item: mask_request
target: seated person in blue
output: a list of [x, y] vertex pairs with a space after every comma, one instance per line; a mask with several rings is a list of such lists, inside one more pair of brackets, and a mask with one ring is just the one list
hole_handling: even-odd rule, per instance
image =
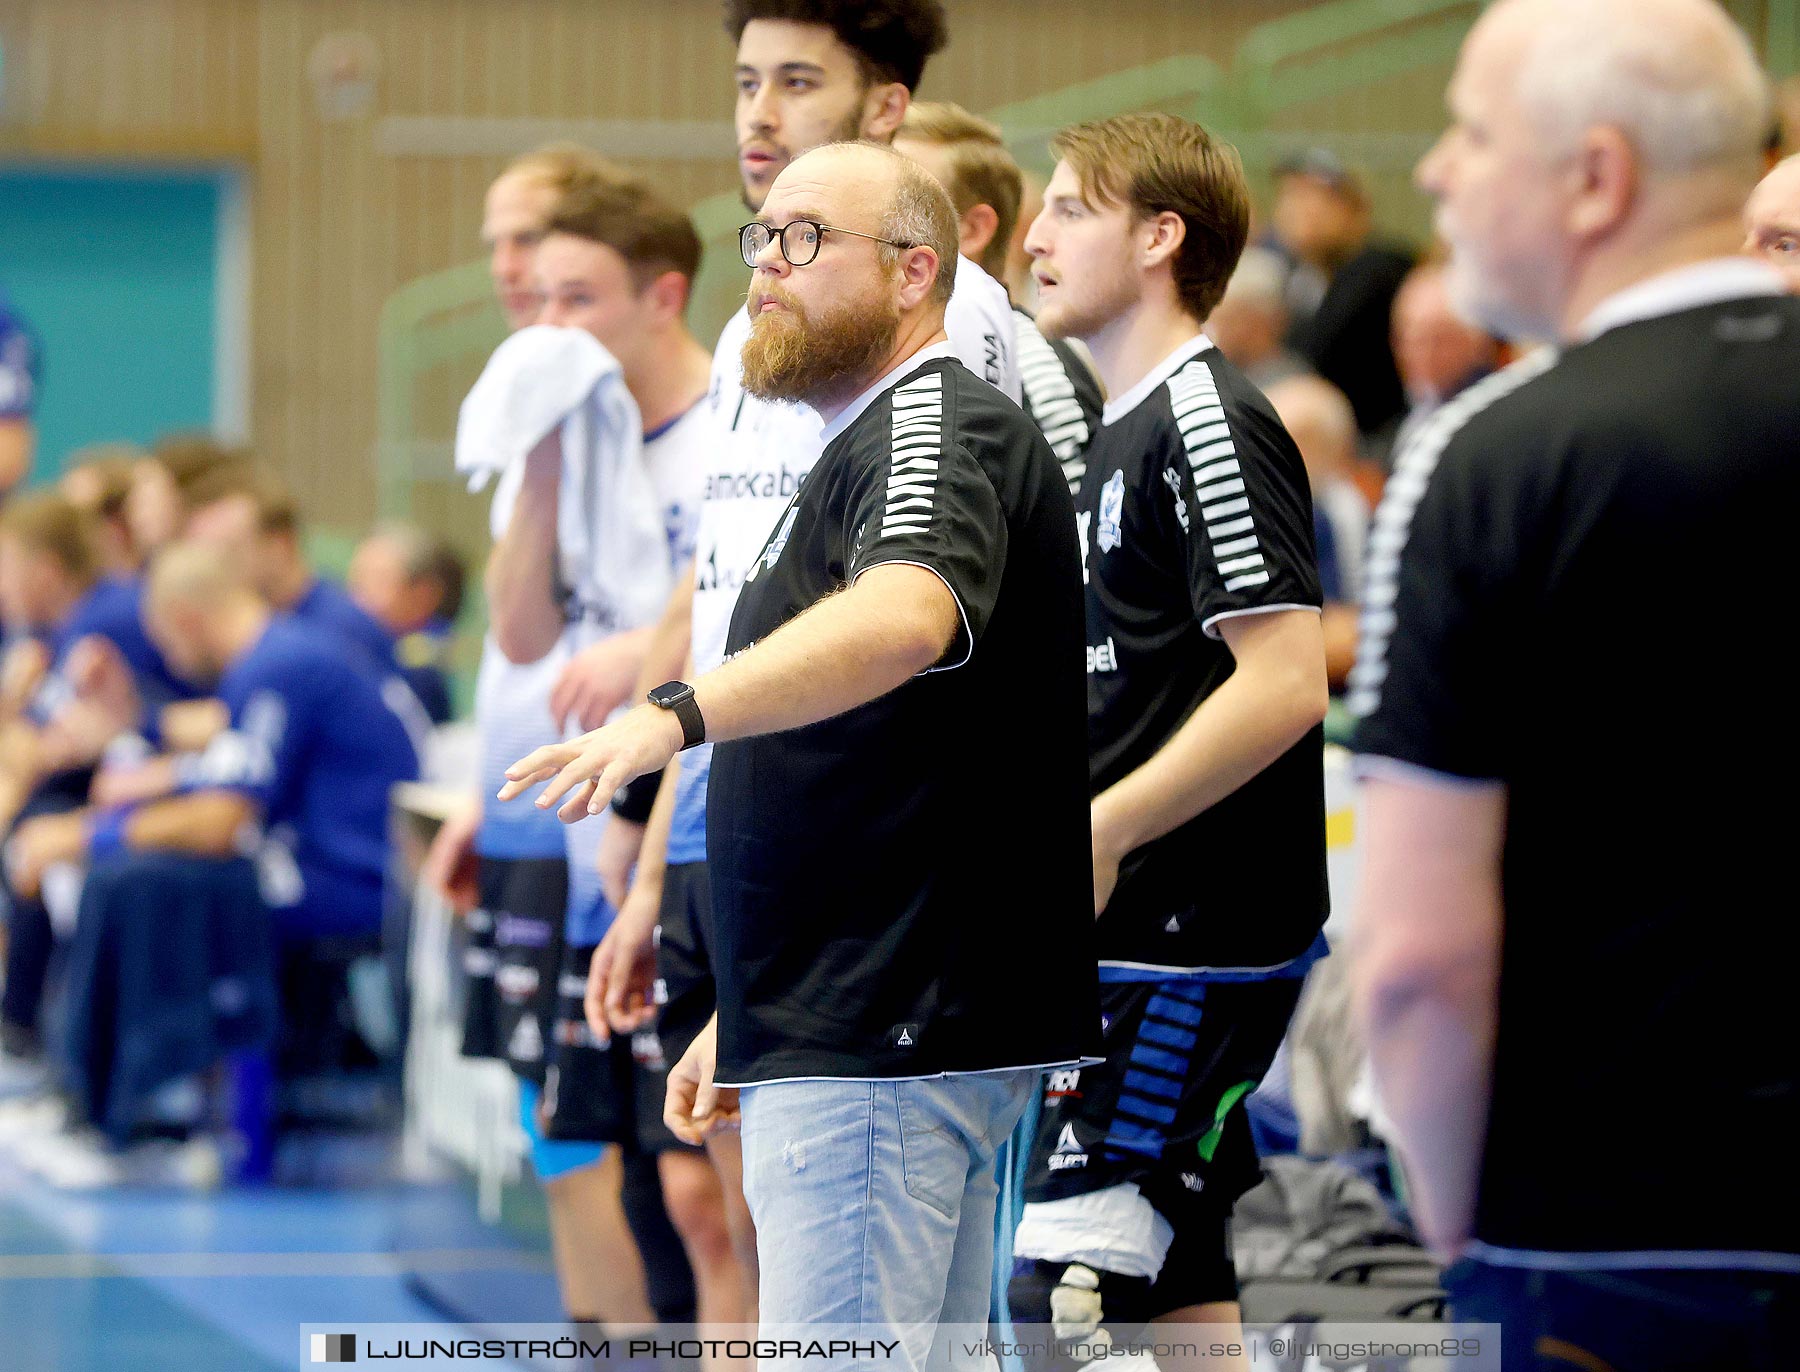
[[418, 526], [400, 521], [380, 524], [357, 548], [348, 568], [347, 588], [354, 602], [382, 625], [396, 641], [397, 667], [435, 725], [447, 722], [452, 714], [448, 658], [454, 626], [462, 605], [466, 572], [456, 550], [445, 539]]
[[248, 577], [253, 589], [272, 607], [360, 651], [385, 671], [394, 665], [394, 636], [356, 603], [340, 585], [315, 573], [302, 545], [302, 521], [292, 495], [275, 475], [253, 465], [229, 462], [206, 473], [184, 492], [187, 508], [184, 537], [224, 550]]
[[180, 672], [216, 683], [230, 721], [201, 754], [163, 759], [138, 771], [138, 800], [21, 824], [7, 855], [16, 887], [30, 894], [53, 863], [78, 863], [119, 851], [172, 851], [213, 858], [254, 851], [278, 943], [371, 936], [379, 930], [390, 789], [415, 777], [423, 723], [410, 692], [304, 621], [274, 611], [225, 552], [188, 541], [160, 553], [150, 573], [145, 607], [152, 638]]
[[[16, 497], [0, 510], [0, 616], [7, 626], [3, 668], [0, 672], [0, 836], [21, 817], [73, 809], [85, 803], [92, 767], [115, 734], [137, 726], [140, 703], [173, 686], [173, 678], [139, 621], [135, 596], [124, 585], [101, 577], [90, 524], [73, 504], [57, 493], [36, 492]], [[38, 902], [4, 893], [8, 933], [0, 1011], [0, 1051], [19, 1059], [36, 1055], [39, 1013], [55, 944], [49, 917]]]
[[[43, 745], [57, 756], [45, 763], [49, 771], [92, 766], [109, 739], [122, 732], [144, 730], [154, 736], [159, 712], [172, 702], [190, 700], [200, 692], [171, 668], [149, 637], [143, 619], [141, 581], [110, 576], [100, 559], [103, 545], [95, 519], [64, 495], [44, 490], [15, 498], [5, 508], [3, 536], [8, 546], [12, 605], [4, 612], [9, 646], [18, 647], [12, 661], [14, 690], [30, 690], [32, 720], [41, 729], [50, 726]], [[106, 710], [78, 708], [98, 704], [96, 696], [107, 700]], [[0, 828], [11, 815], [0, 802]], [[7, 758], [17, 764], [21, 755], [9, 749]]]

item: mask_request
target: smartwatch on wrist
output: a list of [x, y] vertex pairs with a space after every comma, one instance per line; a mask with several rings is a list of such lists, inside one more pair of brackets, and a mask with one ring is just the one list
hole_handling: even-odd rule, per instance
[[696, 701], [693, 685], [679, 681], [670, 681], [656, 687], [647, 693], [647, 699], [652, 705], [673, 712], [682, 726], [684, 739], [682, 747], [684, 751], [705, 741], [706, 734], [704, 721]]

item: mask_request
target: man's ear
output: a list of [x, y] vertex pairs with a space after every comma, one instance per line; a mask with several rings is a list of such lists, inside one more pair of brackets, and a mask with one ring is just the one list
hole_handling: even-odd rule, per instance
[[1591, 238], [1606, 234], [1628, 215], [1639, 190], [1639, 170], [1636, 152], [1622, 131], [1607, 125], [1587, 130], [1567, 172], [1573, 182], [1573, 196], [1567, 215], [1567, 228], [1578, 237]]
[[864, 140], [886, 144], [891, 141], [903, 121], [910, 102], [910, 93], [905, 85], [897, 82], [873, 84], [865, 94], [861, 127]]
[[670, 270], [658, 275], [646, 289], [645, 296], [652, 308], [654, 315], [660, 320], [671, 321], [680, 319], [683, 315], [688, 302], [691, 284], [681, 272]]
[[962, 256], [978, 262], [993, 240], [998, 228], [998, 215], [993, 207], [984, 203], [977, 203], [961, 216], [959, 240], [959, 249]]
[[1145, 268], [1154, 268], [1170, 260], [1180, 249], [1185, 240], [1186, 226], [1181, 217], [1173, 211], [1164, 211], [1144, 219], [1140, 227], [1141, 266]]
[[902, 280], [899, 302], [903, 311], [914, 309], [924, 300], [935, 283], [941, 267], [937, 253], [928, 246], [921, 245], [913, 248], [901, 250], [899, 262]]

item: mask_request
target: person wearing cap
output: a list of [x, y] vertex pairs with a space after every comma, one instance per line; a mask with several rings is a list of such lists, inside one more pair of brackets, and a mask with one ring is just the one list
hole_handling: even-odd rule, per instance
[[1311, 149], [1280, 162], [1276, 171], [1276, 193], [1270, 221], [1279, 244], [1296, 262], [1287, 297], [1291, 315], [1288, 345], [1351, 400], [1365, 447], [1383, 448], [1407, 407], [1389, 336], [1393, 300], [1417, 256], [1407, 245], [1380, 240], [1373, 232], [1370, 196], [1364, 181], [1327, 149]]

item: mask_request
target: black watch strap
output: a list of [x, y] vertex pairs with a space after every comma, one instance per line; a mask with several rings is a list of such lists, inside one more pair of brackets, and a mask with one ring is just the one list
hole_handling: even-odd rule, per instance
[[681, 681], [670, 681], [651, 690], [646, 697], [650, 703], [674, 713], [683, 728], [683, 750], [692, 748], [705, 741], [706, 736], [705, 723], [696, 701], [693, 686]]

